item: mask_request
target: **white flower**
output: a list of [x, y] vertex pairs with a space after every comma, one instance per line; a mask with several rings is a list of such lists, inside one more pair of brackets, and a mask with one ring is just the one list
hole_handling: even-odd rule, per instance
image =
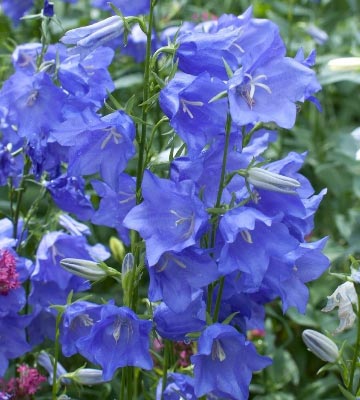
[[339, 307], [338, 311], [338, 315], [340, 323], [336, 330], [333, 332], [336, 334], [352, 327], [356, 318], [352, 304], [357, 305], [357, 295], [354, 286], [352, 282], [347, 281], [339, 286], [332, 295], [327, 297], [328, 300], [326, 305], [321, 311], [326, 312], [332, 311], [335, 307]]

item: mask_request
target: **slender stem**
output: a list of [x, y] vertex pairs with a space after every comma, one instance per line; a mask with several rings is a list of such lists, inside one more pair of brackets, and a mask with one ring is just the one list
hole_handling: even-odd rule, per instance
[[23, 186], [23, 181], [22, 181], [20, 186], [17, 190], [16, 208], [15, 209], [13, 220], [13, 235], [14, 239], [16, 239], [18, 234], [18, 224], [20, 213], [21, 204], [24, 190], [25, 190]]
[[217, 296], [215, 306], [213, 318], [213, 320], [215, 323], [218, 319], [220, 308], [223, 290], [225, 281], [224, 277], [221, 277], [220, 280]]
[[169, 366], [169, 360], [171, 356], [170, 352], [172, 351], [171, 341], [165, 340], [164, 357], [163, 369], [162, 382], [162, 389], [161, 400], [163, 399], [164, 392], [166, 388], [167, 380], [167, 373]]
[[[214, 208], [219, 208], [221, 204], [221, 200], [223, 192], [225, 185], [226, 169], [228, 152], [230, 140], [231, 126], [231, 117], [229, 113], [227, 116], [225, 141], [221, 172], [218, 190], [216, 202]], [[215, 306], [214, 314], [213, 319], [215, 323], [218, 317], [222, 294], [222, 290], [224, 285], [224, 278], [221, 278]], [[216, 233], [218, 226], [219, 220], [219, 216], [217, 215], [213, 218], [210, 245], [211, 250], [215, 247], [216, 237]], [[207, 305], [207, 312], [211, 315], [211, 307], [214, 288], [214, 284], [210, 284], [208, 288]]]
[[360, 345], [360, 289], [356, 283], [355, 287], [357, 295], [357, 333], [355, 346], [350, 372], [350, 376], [348, 388], [349, 391], [356, 395], [358, 388], [353, 392], [353, 388], [354, 378], [356, 368], [359, 357]]
[[[139, 151], [138, 158], [136, 178], [136, 204], [141, 203], [142, 199], [141, 186], [147, 158], [147, 147], [146, 143], [147, 137], [147, 128], [148, 106], [147, 101], [150, 96], [150, 77], [151, 55], [151, 47], [154, 18], [154, 11], [156, 0], [150, 0], [150, 10], [148, 19], [146, 52], [144, 73], [143, 92], [143, 99], [142, 118], [140, 138], [138, 134], [138, 147]], [[142, 237], [135, 230], [132, 234], [132, 251], [134, 255], [134, 267], [131, 272], [129, 286], [129, 307], [136, 312], [136, 306], [138, 294], [138, 290], [136, 282], [138, 269], [142, 264], [140, 257], [140, 250], [139, 245]], [[134, 367], [126, 367], [123, 369], [121, 386], [119, 397], [120, 400], [125, 400], [125, 384], [127, 391], [127, 399], [131, 400], [134, 395], [134, 385], [136, 385], [134, 371]]]
[[146, 103], [149, 98], [150, 94], [150, 75], [151, 53], [151, 46], [153, 26], [155, 1], [151, 0], [148, 26], [147, 35], [146, 56], [145, 61], [144, 80], [143, 85], [143, 103], [142, 116], [141, 133], [139, 143], [139, 153], [137, 169], [136, 190], [136, 200], [138, 205], [141, 201], [141, 186], [144, 170], [145, 168], [144, 161], [146, 149], [147, 118], [147, 109], [148, 105]]
[[124, 366], [121, 371], [121, 383], [119, 396], [119, 400], [125, 400], [125, 395], [126, 377], [126, 369]]
[[222, 193], [223, 195], [224, 186], [226, 171], [227, 158], [229, 146], [230, 139], [231, 125], [231, 118], [230, 114], [227, 115], [226, 128], [225, 143], [223, 156], [221, 172], [217, 197], [215, 208], [219, 208], [221, 203]]
[[53, 371], [52, 392], [52, 400], [56, 400], [57, 398], [58, 385], [57, 376], [57, 369], [59, 354], [59, 341], [60, 331], [59, 329], [60, 323], [62, 316], [62, 312], [58, 312], [58, 314], [56, 318], [56, 328], [55, 326], [56, 331], [55, 335], [54, 352], [54, 360]]
[[135, 382], [134, 377], [134, 368], [132, 367], [126, 367], [127, 373], [127, 383], [128, 381], [127, 391], [128, 399], [131, 400], [133, 399], [133, 386]]

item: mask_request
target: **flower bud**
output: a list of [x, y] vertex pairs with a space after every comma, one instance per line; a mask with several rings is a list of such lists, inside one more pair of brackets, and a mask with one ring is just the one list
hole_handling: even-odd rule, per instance
[[112, 236], [109, 241], [109, 246], [112, 254], [114, 258], [117, 262], [121, 263], [125, 254], [125, 248], [123, 242], [121, 241], [117, 238]]
[[130, 298], [128, 297], [131, 296], [130, 290], [131, 292], [131, 271], [133, 270], [134, 266], [134, 257], [132, 253], [127, 253], [124, 258], [123, 260], [122, 267], [122, 277], [121, 282], [122, 286], [125, 296], [125, 298]]
[[252, 167], [247, 172], [247, 181], [251, 184], [258, 188], [269, 190], [282, 193], [292, 194], [296, 194], [296, 189], [300, 187], [300, 183], [296, 180], [292, 178], [278, 174], [262, 168]]
[[66, 378], [68, 378], [82, 385], [92, 385], [101, 384], [106, 382], [103, 378], [103, 371], [98, 369], [86, 368], [81, 368], [71, 373], [68, 373], [63, 376]]
[[122, 265], [122, 275], [124, 276], [134, 268], [134, 257], [132, 253], [127, 253], [124, 258]]
[[76, 45], [69, 51], [74, 54], [80, 53], [85, 56], [99, 47], [105, 45], [112, 40], [121, 36], [124, 31], [124, 25], [122, 19], [118, 16], [112, 16], [91, 25], [69, 30], [61, 39], [62, 42], [67, 45]]
[[342, 58], [339, 58], [333, 59], [328, 62], [328, 66], [330, 70], [335, 71], [355, 71], [360, 70], [360, 57], [346, 57]]
[[108, 276], [113, 276], [120, 275], [119, 272], [109, 267], [102, 263], [98, 263], [90, 260], [77, 259], [73, 258], [65, 258], [60, 261], [61, 266], [66, 270], [71, 273], [75, 275], [79, 276], [91, 281], [97, 281]]
[[[38, 356], [37, 361], [37, 363], [43, 367], [49, 374], [49, 378], [48, 381], [51, 385], [53, 380], [54, 365], [54, 361], [46, 351], [42, 350]], [[66, 384], [70, 383], [68, 382], [70, 381], [63, 377], [67, 372], [63, 366], [58, 361], [56, 371], [56, 380], [62, 379], [61, 380], [61, 382]]]
[[330, 339], [326, 336], [314, 330], [308, 329], [302, 332], [302, 338], [305, 344], [309, 350], [322, 360], [326, 362], [335, 363], [339, 355], [339, 351], [337, 345]]

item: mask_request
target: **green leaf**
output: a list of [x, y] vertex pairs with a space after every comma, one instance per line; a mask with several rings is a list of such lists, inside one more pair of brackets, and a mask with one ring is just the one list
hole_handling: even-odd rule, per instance
[[350, 392], [342, 386], [339, 383], [338, 387], [343, 395], [344, 395], [345, 398], [349, 400], [356, 400], [356, 397]]

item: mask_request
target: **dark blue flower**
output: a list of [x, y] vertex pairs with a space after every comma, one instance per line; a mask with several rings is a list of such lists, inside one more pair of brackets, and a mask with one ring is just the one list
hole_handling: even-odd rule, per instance
[[188, 300], [186, 309], [179, 312], [175, 312], [168, 307], [165, 303], [161, 303], [155, 310], [154, 315], [154, 324], [155, 322], [157, 332], [164, 338], [176, 341], [183, 341], [190, 340], [185, 336], [192, 332], [197, 332], [203, 330], [206, 325], [205, 317], [206, 313], [206, 306], [203, 297], [203, 292], [199, 290], [193, 292]]
[[121, 239], [127, 244], [129, 244], [129, 230], [123, 226], [123, 221], [126, 215], [136, 204], [136, 196], [135, 191], [136, 187], [135, 183], [135, 179], [124, 173], [120, 174], [114, 174], [112, 182], [106, 183], [99, 181], [92, 181], [92, 185], [95, 190], [101, 199], [99, 207], [92, 217], [91, 221], [95, 224], [112, 227], [116, 229]]
[[106, 259], [110, 256], [109, 252], [101, 245], [89, 246], [84, 236], [78, 236], [68, 235], [62, 232], [50, 232], [43, 237], [39, 245], [36, 255], [36, 263], [35, 268], [30, 278], [31, 282], [31, 290], [28, 301], [30, 305], [34, 307], [34, 311], [35, 317], [29, 329], [30, 341], [35, 344], [39, 343], [46, 337], [53, 338], [56, 316], [56, 310], [50, 306], [55, 305], [65, 305], [70, 291], [77, 292], [87, 290], [90, 286], [89, 282], [68, 272], [61, 267], [60, 262], [63, 258], [75, 258], [89, 260], [102, 261]]
[[65, 176], [64, 175], [52, 180], [46, 184], [46, 188], [50, 193], [56, 205], [64, 211], [73, 213], [82, 220], [89, 220], [94, 212], [90, 199], [85, 193], [85, 182], [83, 178], [74, 176]]
[[62, 109], [67, 96], [65, 92], [54, 84], [49, 76], [43, 72], [39, 72], [31, 76], [18, 71], [6, 80], [1, 90], [1, 95], [0, 106], [4, 106], [8, 110], [7, 123], [17, 127], [17, 132], [20, 137], [25, 137], [29, 138], [43, 131], [48, 132], [54, 125], [62, 120]]
[[[69, 159], [68, 174], [77, 176], [94, 174], [99, 172], [105, 182], [111, 183], [117, 175], [123, 172], [128, 162], [133, 156], [135, 152], [133, 142], [135, 135], [135, 127], [131, 118], [124, 111], [117, 111], [104, 117], [100, 118], [87, 109], [86, 109], [82, 115], [75, 115], [67, 120], [62, 126], [60, 125], [52, 135], [61, 145], [67, 146], [71, 146], [69, 153]], [[74, 130], [74, 125], [77, 126]]]
[[[225, 141], [225, 135], [221, 134], [214, 138], [210, 145], [200, 152], [193, 152], [185, 156], [177, 158], [171, 163], [171, 179], [178, 181], [190, 179], [196, 183], [196, 187], [206, 207], [214, 207], [216, 202], [220, 179]], [[231, 131], [229, 147], [227, 158], [226, 173], [231, 173], [241, 168], [246, 169], [254, 157], [258, 159], [261, 154], [266, 150], [270, 142], [275, 140], [275, 133], [267, 130], [260, 130], [254, 134], [247, 146], [243, 148], [243, 136], [236, 128]], [[232, 200], [234, 193], [239, 203], [249, 196], [243, 177], [235, 176], [228, 185], [224, 188], [223, 195], [221, 200], [223, 204], [229, 204]]]
[[246, 207], [241, 208], [236, 208], [226, 213], [220, 223], [220, 230], [226, 243], [222, 246], [219, 263], [219, 269], [221, 273], [226, 274], [236, 271], [242, 271], [241, 280], [246, 281], [249, 288], [256, 289], [260, 286], [270, 262], [271, 258], [282, 258], [285, 254], [298, 246], [298, 241], [291, 236], [286, 226], [280, 223], [272, 221], [272, 219], [263, 214], [258, 214], [257, 211]]
[[176, 74], [167, 86], [161, 91], [159, 101], [164, 112], [170, 119], [170, 124], [185, 142], [191, 150], [196, 148], [199, 152], [215, 136], [223, 132], [225, 128], [226, 118], [228, 108], [226, 98], [210, 103], [209, 102], [213, 97], [226, 90], [226, 86], [220, 79], [212, 78], [206, 71], [197, 77], [181, 73]]
[[114, 91], [114, 84], [107, 69], [113, 59], [114, 51], [107, 47], [101, 47], [96, 49], [81, 60], [80, 55], [76, 54], [66, 58], [59, 64], [58, 71], [58, 78], [63, 88], [76, 97], [80, 97], [84, 100], [86, 99], [93, 103], [98, 107], [101, 107], [108, 93]]
[[313, 71], [304, 65], [293, 59], [285, 57], [279, 57], [271, 58], [266, 52], [264, 56], [253, 65], [243, 65], [240, 69], [236, 70], [233, 76], [228, 80], [228, 91], [231, 115], [235, 123], [242, 126], [250, 123], [265, 122], [274, 122], [281, 127], [289, 129], [292, 128], [295, 122], [297, 109], [295, 103], [299, 101], [303, 102], [311, 94], [315, 93], [321, 89]]
[[153, 324], [150, 321], [140, 320], [134, 312], [126, 307], [118, 307], [114, 305], [109, 304], [102, 306], [101, 317], [93, 326], [89, 334], [82, 339], [78, 340], [77, 345], [78, 351], [92, 362], [101, 366], [103, 370], [103, 376], [104, 380], [110, 380], [117, 369], [121, 367], [130, 366], [146, 369], [151, 369], [153, 364], [149, 351], [149, 334]]
[[27, 316], [14, 314], [9, 314], [5, 316], [1, 316], [0, 321], [0, 333], [1, 331], [0, 340], [0, 377], [4, 376], [8, 366], [10, 359], [14, 359], [22, 356], [26, 353], [31, 350], [31, 346], [27, 342], [25, 329], [31, 320], [31, 316]]
[[[179, 253], [168, 252], [163, 255], [154, 267], [149, 268], [150, 279], [149, 294], [149, 300], [156, 301], [163, 300], [169, 308], [175, 312], [181, 312], [187, 309], [192, 299], [192, 293], [198, 289], [205, 287], [219, 277], [216, 263], [210, 256], [199, 249], [188, 248]], [[177, 293], [176, 297], [173, 293]]]
[[254, 345], [250, 342], [234, 328], [228, 325], [215, 324], [210, 326], [204, 331], [199, 339], [198, 346], [198, 353], [190, 358], [194, 365], [195, 387], [195, 393], [197, 397], [212, 393], [218, 396], [236, 400], [244, 400], [248, 398], [249, 390], [249, 386], [253, 371], [258, 371], [272, 363], [269, 358], [258, 355]]
[[162, 379], [160, 379], [157, 387], [156, 396], [156, 400], [179, 400], [179, 398], [189, 400], [196, 400], [197, 398], [194, 392], [194, 380], [191, 376], [179, 373], [172, 372], [167, 374], [167, 383], [164, 391], [162, 393]]
[[197, 243], [207, 226], [208, 215], [201, 201], [195, 196], [195, 186], [193, 182], [188, 180], [182, 181], [177, 183], [167, 179], [160, 179], [148, 171], [145, 171], [142, 187], [143, 203], [133, 208], [124, 219], [124, 227], [138, 231], [146, 243], [146, 255], [149, 266], [155, 265], [159, 260], [162, 254], [168, 251], [173, 251], [178, 252]]
[[[126, 0], [112, 0], [112, 4], [121, 11], [123, 15], [128, 16], [135, 16], [141, 14], [146, 14], [149, 12], [150, 4], [149, 0], [137, 0], [133, 2]], [[92, 0], [92, 6], [100, 8], [106, 10], [110, 11], [111, 9], [107, 0]]]
[[50, 18], [54, 16], [54, 4], [48, 0], [44, 0], [43, 13], [43, 15]]
[[228, 73], [225, 67], [225, 62], [233, 72], [244, 64], [254, 64], [265, 52], [272, 57], [285, 55], [285, 46], [279, 34], [279, 27], [271, 21], [262, 19], [263, 20], [252, 19], [252, 7], [249, 7], [242, 15], [238, 16], [228, 14], [222, 15], [217, 21], [209, 21], [202, 23], [187, 31], [181, 31], [177, 40], [178, 46], [176, 54], [178, 58], [179, 65], [179, 69], [187, 73], [194, 75], [198, 75], [205, 71], [223, 80], [228, 80]]
[[14, 158], [7, 147], [4, 147], [0, 142], [0, 186], [3, 186], [7, 184], [8, 178], [13, 178], [16, 182], [18, 174], [20, 175], [21, 168], [19, 168], [18, 161], [22, 161], [20, 157]]
[[312, 243], [303, 243], [296, 249], [286, 254], [283, 260], [279, 262], [272, 260], [264, 279], [264, 286], [271, 289], [277, 295], [282, 299], [284, 313], [290, 307], [296, 307], [300, 313], [305, 313], [309, 295], [309, 291], [305, 284], [318, 278], [326, 271], [329, 266], [330, 261], [322, 252], [328, 238], [323, 239]]
[[68, 357], [78, 352], [77, 345], [77, 341], [89, 334], [92, 327], [100, 318], [102, 306], [86, 301], [78, 301], [68, 306], [67, 306], [62, 318], [62, 321], [60, 329], [60, 342], [62, 346], [62, 351], [65, 356]]
[[239, 42], [244, 31], [244, 25], [246, 26], [251, 16], [251, 9], [249, 9], [242, 18], [234, 18], [228, 26], [222, 26], [219, 28], [217, 22], [212, 21], [208, 24], [200, 24], [193, 29], [186, 32], [181, 33], [177, 41], [179, 45], [176, 54], [178, 61], [180, 70], [189, 74], [198, 75], [205, 71], [223, 80], [227, 79], [227, 74], [224, 61], [233, 69], [238, 68], [240, 60], [244, 52]]

